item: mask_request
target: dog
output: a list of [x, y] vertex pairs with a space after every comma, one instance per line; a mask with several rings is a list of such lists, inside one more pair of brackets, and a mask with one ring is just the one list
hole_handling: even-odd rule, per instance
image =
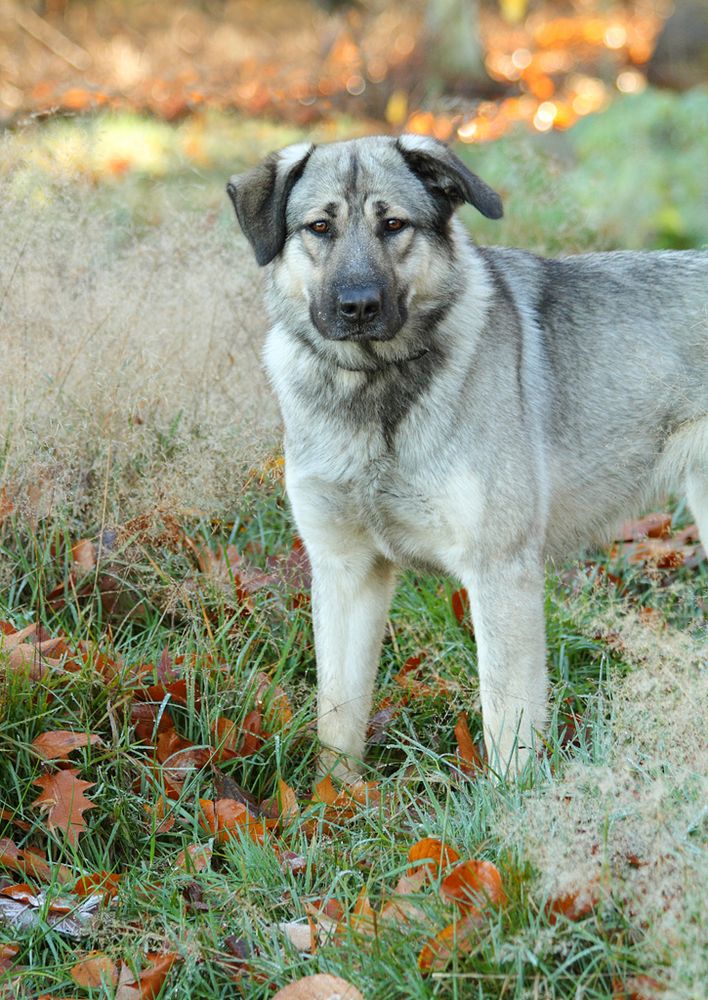
[[399, 567], [413, 566], [453, 575], [468, 591], [475, 632], [485, 741], [491, 768], [515, 775], [535, 752], [547, 716], [547, 677], [544, 629], [544, 563], [608, 534], [608, 530], [674, 485], [685, 490], [705, 545], [708, 538], [708, 252], [609, 252], [545, 259], [522, 250], [476, 246], [454, 213], [465, 202], [492, 220], [502, 216], [501, 198], [444, 144], [418, 134], [290, 146], [226, 185], [241, 227], [267, 274], [267, 299], [272, 323], [264, 351], [265, 365], [280, 403], [285, 429], [286, 486], [293, 514], [313, 566], [312, 600], [318, 680], [318, 728], [326, 767], [347, 781], [359, 774], [383, 633]]

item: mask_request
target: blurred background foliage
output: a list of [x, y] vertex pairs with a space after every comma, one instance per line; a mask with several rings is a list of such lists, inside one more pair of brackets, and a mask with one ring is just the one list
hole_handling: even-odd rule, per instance
[[708, 5], [702, 0], [348, 0], [0, 0], [0, 121], [5, 127], [0, 169], [16, 194], [47, 198], [55, 185], [79, 178], [106, 189], [107, 200], [120, 190], [119, 212], [145, 224], [159, 221], [175, 201], [198, 210], [223, 209], [223, 177], [252, 163], [269, 150], [308, 135], [323, 140], [381, 131], [417, 131], [457, 144], [466, 160], [503, 192], [508, 216], [501, 225], [474, 220], [481, 240], [515, 243], [550, 252], [612, 246], [689, 247], [703, 244], [708, 230], [708, 206], [701, 190], [708, 142]]

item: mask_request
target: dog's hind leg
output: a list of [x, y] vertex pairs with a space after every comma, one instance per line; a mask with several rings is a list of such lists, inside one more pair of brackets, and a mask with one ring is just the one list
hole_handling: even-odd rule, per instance
[[520, 553], [516, 557], [470, 569], [464, 580], [469, 594], [478, 652], [478, 667], [486, 748], [492, 770], [501, 776], [512, 775], [521, 770], [538, 743], [538, 736], [546, 728], [547, 680], [544, 620], [544, 567], [540, 553]]
[[395, 583], [395, 567], [379, 556], [359, 551], [346, 558], [308, 546], [313, 572], [312, 598], [318, 680], [318, 733], [323, 747], [320, 768], [344, 780], [355, 780], [364, 754], [366, 734], [385, 623]]

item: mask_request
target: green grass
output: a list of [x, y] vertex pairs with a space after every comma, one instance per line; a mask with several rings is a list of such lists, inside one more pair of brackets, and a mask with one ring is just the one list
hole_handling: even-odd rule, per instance
[[[611, 896], [585, 921], [549, 923], [535, 872], [521, 847], [500, 834], [499, 816], [521, 815], [528, 796], [563, 771], [567, 759], [600, 764], [610, 755], [609, 706], [602, 693], [608, 673], [618, 676], [629, 667], [600, 638], [591, 637], [598, 603], [588, 587], [571, 601], [554, 576], [548, 586], [549, 644], [555, 720], [571, 705], [589, 726], [578, 747], [565, 750], [551, 734], [548, 759], [518, 787], [462, 777], [454, 765], [454, 724], [459, 710], [470, 710], [472, 735], [480, 737], [474, 641], [450, 610], [451, 584], [441, 579], [407, 574], [396, 597], [383, 656], [378, 696], [400, 701], [401, 691], [392, 678], [408, 656], [422, 652], [450, 686], [447, 695], [415, 698], [392, 724], [385, 744], [371, 748], [366, 778], [379, 780], [385, 806], [371, 806], [328, 830], [316, 807], [304, 811], [315, 827], [296, 821], [274, 837], [277, 845], [308, 857], [308, 870], [296, 875], [281, 870], [271, 844], [237, 838], [216, 847], [210, 868], [193, 875], [170, 868], [185, 845], [209, 840], [199, 824], [198, 798], [215, 798], [212, 768], [196, 770], [173, 805], [177, 823], [169, 833], [158, 834], [143, 805], [156, 801], [148, 747], [137, 745], [126, 707], [136, 683], [132, 668], [139, 663], [157, 663], [164, 648], [195, 660], [187, 670], [188, 704], [170, 708], [179, 733], [198, 745], [209, 745], [211, 722], [221, 714], [239, 723], [254, 705], [256, 673], [265, 669], [288, 693], [297, 710], [290, 725], [253, 756], [221, 765], [221, 770], [261, 801], [273, 795], [282, 776], [307, 804], [315, 776], [314, 669], [308, 608], [289, 609], [265, 591], [256, 593], [254, 613], [245, 617], [214, 592], [196, 592], [195, 605], [170, 618], [147, 598], [141, 619], [104, 621], [96, 598], [70, 603], [58, 614], [48, 610], [43, 595], [65, 568], [49, 543], [42, 547], [5, 529], [4, 543], [12, 547], [21, 586], [3, 597], [0, 616], [18, 626], [38, 618], [51, 633], [92, 640], [124, 664], [109, 683], [99, 678], [90, 662], [81, 672], [34, 681], [5, 670], [2, 688], [3, 736], [0, 772], [3, 804], [32, 825], [27, 835], [4, 823], [0, 832], [22, 844], [46, 847], [49, 857], [80, 872], [115, 871], [123, 875], [119, 896], [81, 946], [135, 962], [145, 950], [174, 949], [183, 959], [170, 973], [164, 996], [225, 997], [234, 994], [224, 942], [230, 936], [245, 940], [252, 952], [244, 995], [267, 998], [275, 986], [315, 971], [329, 971], [355, 982], [367, 997], [523, 997], [608, 997], [613, 980], [643, 966], [642, 926]], [[450, 921], [451, 912], [430, 889], [421, 893], [422, 922], [386, 928], [373, 943], [346, 928], [341, 941], [323, 945], [314, 957], [298, 955], [275, 928], [279, 922], [303, 918], [307, 901], [333, 895], [349, 910], [364, 885], [375, 906], [386, 898], [405, 869], [408, 847], [423, 836], [442, 836], [466, 857], [491, 859], [501, 871], [509, 903], [486, 924], [472, 953], [458, 956], [443, 973], [422, 976], [416, 958], [426, 938]], [[47, 834], [41, 815], [31, 808], [41, 767], [30, 746], [36, 735], [55, 728], [100, 734], [103, 744], [74, 753], [82, 778], [97, 783], [89, 793], [96, 805], [76, 849]], [[77, 944], [42, 925], [27, 931], [2, 927], [0, 939], [20, 943], [18, 978], [28, 996], [77, 994], [68, 972], [78, 955]], [[290, 528], [277, 490], [257, 496], [252, 517], [235, 532], [240, 548], [263, 545], [263, 555], [281, 552], [290, 542]], [[174, 573], [187, 568], [167, 552], [146, 552]], [[191, 908], [186, 892], [196, 883], [202, 908]], [[209, 659], [229, 665], [215, 673]]]

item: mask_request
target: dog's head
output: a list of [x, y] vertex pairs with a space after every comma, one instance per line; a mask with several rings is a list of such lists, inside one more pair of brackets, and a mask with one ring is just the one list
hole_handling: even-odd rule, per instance
[[306, 318], [324, 340], [366, 343], [391, 340], [405, 325], [413, 303], [432, 307], [445, 282], [439, 281], [439, 250], [451, 240], [450, 223], [454, 210], [466, 201], [490, 219], [502, 217], [501, 198], [442, 143], [427, 137], [406, 135], [399, 138], [373, 137], [319, 146], [300, 144], [274, 154], [248, 173], [231, 178], [227, 188], [242, 228], [261, 266], [275, 262], [274, 279], [300, 320]]

